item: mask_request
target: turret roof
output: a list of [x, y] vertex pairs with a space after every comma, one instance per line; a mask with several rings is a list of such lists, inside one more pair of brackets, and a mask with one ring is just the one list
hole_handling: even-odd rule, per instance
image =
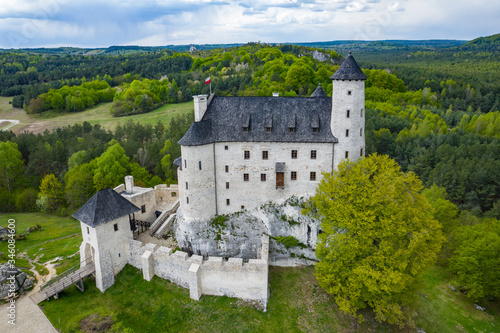
[[92, 227], [94, 227], [117, 219], [124, 216], [128, 215], [141, 210], [122, 196], [109, 187], [108, 189], [100, 190], [90, 199], [74, 214], [72, 216], [76, 219]]
[[312, 93], [310, 97], [312, 98], [327, 97], [328, 97], [324, 90], [322, 89], [321, 84], [319, 84], [315, 91]]
[[366, 80], [367, 76], [363, 73], [361, 69], [350, 52], [349, 55], [340, 66], [338, 69], [331, 77], [332, 80]]

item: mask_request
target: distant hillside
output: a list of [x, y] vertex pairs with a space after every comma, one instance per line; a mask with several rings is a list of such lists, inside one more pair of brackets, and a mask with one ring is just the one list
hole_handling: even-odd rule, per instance
[[496, 51], [500, 51], [500, 34], [496, 34], [490, 36], [477, 38], [473, 40], [468, 42], [464, 45], [461, 46], [460, 49], [465, 50], [473, 50], [480, 49], [483, 51], [488, 51], [492, 52]]
[[[371, 41], [349, 40], [339, 40], [319, 42], [295, 42], [275, 43], [279, 45], [285, 44], [292, 45], [297, 45], [328, 50], [337, 50], [345, 52], [354, 51], [362, 51], [369, 52], [375, 50], [433, 50], [441, 48], [454, 47], [471, 44], [484, 38], [479, 38], [469, 42], [462, 40], [387, 40]], [[233, 43], [231, 44], [189, 44], [181, 45], [149, 46], [111, 46], [107, 48], [84, 48], [70, 47], [48, 48], [27, 48], [19, 50], [28, 53], [33, 53], [57, 55], [126, 55], [136, 53], [143, 53], [167, 50], [175, 52], [189, 52], [192, 46], [198, 51], [217, 49], [223, 49], [245, 45], [242, 43]], [[498, 35], [487, 37], [483, 39], [490, 39], [495, 36], [498, 44]], [[5, 50], [0, 49], [0, 52], [13, 50]], [[484, 44], [484, 41], [479, 42]]]

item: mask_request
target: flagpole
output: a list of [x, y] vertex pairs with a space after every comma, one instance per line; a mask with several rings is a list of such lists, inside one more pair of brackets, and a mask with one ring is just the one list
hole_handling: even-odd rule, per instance
[[211, 89], [211, 80], [210, 83], [210, 96], [212, 94]]

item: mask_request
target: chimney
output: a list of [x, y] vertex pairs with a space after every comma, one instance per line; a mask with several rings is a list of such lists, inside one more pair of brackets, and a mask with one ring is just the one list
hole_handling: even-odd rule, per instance
[[272, 95], [274, 97], [279, 97], [279, 92], [273, 92]]
[[195, 95], [194, 97], [193, 95], [194, 102], [194, 106], [195, 122], [201, 121], [207, 109], [207, 104], [208, 100], [207, 99], [207, 95]]
[[134, 180], [133, 176], [126, 176], [125, 179], [125, 191], [131, 193], [133, 193], [134, 181]]

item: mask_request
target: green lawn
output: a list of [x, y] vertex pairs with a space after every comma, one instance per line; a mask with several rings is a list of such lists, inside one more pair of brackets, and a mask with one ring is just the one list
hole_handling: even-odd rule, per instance
[[[103, 293], [96, 289], [92, 278], [85, 281], [85, 290], [84, 294], [73, 286], [61, 294], [59, 300], [52, 300], [42, 303], [44, 311], [53, 324], [57, 326], [60, 317], [63, 332], [79, 332], [82, 319], [96, 317], [107, 318], [108, 323], [114, 323], [114, 327], [127, 332], [342, 332], [417, 332], [417, 327], [407, 327], [401, 328], [376, 322], [368, 311], [363, 312], [367, 321], [360, 324], [351, 317], [343, 314], [335, 304], [333, 298], [322, 290], [314, 279], [314, 267], [296, 268], [270, 267], [270, 299], [266, 313], [251, 304], [234, 298], [207, 296], [203, 296], [198, 303], [190, 299], [188, 290], [155, 276], [151, 282], [143, 280], [141, 271], [131, 266], [127, 266], [116, 278], [115, 285]], [[457, 332], [500, 332], [500, 310], [497, 302], [487, 304], [486, 313], [476, 309], [471, 301], [459, 292], [453, 292], [447, 287], [449, 277], [441, 267], [433, 267], [424, 277], [422, 294], [427, 296], [416, 295], [416, 310], [413, 315], [416, 326], [424, 329], [426, 333]]]
[[85, 292], [81, 293], [76, 287], [72, 287], [61, 293], [59, 299], [42, 302], [43, 310], [54, 325], [58, 327], [60, 318], [63, 332], [79, 331], [80, 323], [83, 319], [97, 314], [101, 318], [111, 316], [114, 324], [128, 332], [309, 332], [362, 331], [393, 332], [395, 328], [385, 324], [373, 323], [357, 324], [355, 320], [342, 314], [334, 303], [332, 298], [319, 288], [313, 274], [314, 267], [298, 268], [271, 268], [270, 273], [271, 296], [266, 313], [258, 309], [252, 304], [233, 298], [209, 296], [203, 296], [199, 302], [190, 299], [188, 290], [155, 276], [151, 282], [144, 281], [141, 271], [131, 266], [127, 266], [116, 278], [115, 284], [103, 294], [95, 288], [95, 282], [89, 278], [85, 282]]
[[[26, 233], [26, 240], [20, 240], [16, 241], [16, 250], [17, 255], [26, 251], [27, 255], [32, 259], [39, 257], [39, 262], [43, 263], [58, 256], [65, 257], [69, 256], [77, 252], [81, 243], [81, 234], [80, 223], [71, 217], [63, 217], [39, 213], [8, 213], [4, 214], [0, 214], [0, 226], [7, 227], [8, 219], [15, 219], [16, 233], [20, 234], [25, 232], [27, 228], [38, 224], [42, 226], [42, 230], [31, 232], [28, 236]], [[29, 267], [28, 260], [16, 257], [16, 265], [22, 267]], [[8, 253], [7, 242], [0, 242], [0, 252]], [[4, 262], [9, 258], [2, 256], [0, 262]]]
[[12, 128], [14, 132], [19, 133], [26, 130], [36, 133], [42, 133], [46, 129], [52, 130], [57, 128], [87, 121], [92, 124], [100, 123], [104, 128], [113, 130], [119, 122], [123, 124], [130, 120], [146, 124], [156, 124], [159, 120], [163, 122], [169, 122], [171, 118], [177, 115], [193, 112], [193, 102], [188, 102], [176, 104], [167, 104], [153, 111], [143, 114], [116, 118], [111, 116], [109, 110], [111, 103], [101, 103], [87, 110], [80, 112], [60, 114], [53, 112], [46, 112], [40, 115], [32, 116], [26, 115], [25, 111], [21, 109], [15, 109], [8, 103], [12, 98], [0, 97], [0, 119], [16, 119], [21, 122]]
[[419, 296], [417, 302], [417, 313], [416, 324], [427, 332], [500, 332], [500, 301], [490, 302], [486, 301], [478, 304], [486, 309], [484, 313], [476, 308], [473, 302], [462, 293], [458, 291], [451, 291], [449, 282], [451, 277], [444, 269], [438, 267], [433, 267], [423, 276], [424, 284], [423, 296]]

